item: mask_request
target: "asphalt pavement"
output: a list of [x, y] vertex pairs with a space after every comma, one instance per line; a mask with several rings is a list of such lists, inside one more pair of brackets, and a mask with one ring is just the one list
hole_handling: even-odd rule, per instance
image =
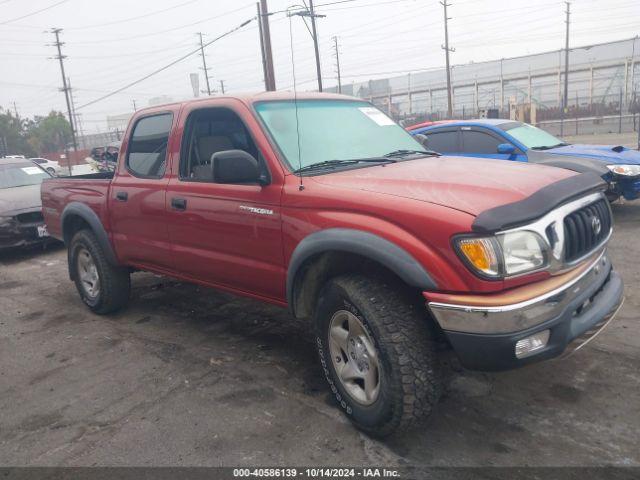
[[449, 362], [446, 394], [425, 427], [379, 442], [355, 430], [334, 405], [317, 365], [308, 325], [291, 318], [286, 310], [147, 273], [133, 274], [133, 295], [129, 308], [115, 316], [99, 317], [85, 309], [66, 273], [66, 252], [61, 247], [0, 255], [0, 465], [92, 466], [97, 465], [181, 466], [318, 465], [541, 466], [640, 465], [640, 297], [640, 201], [613, 205], [616, 227], [609, 254], [626, 284], [626, 302], [617, 319], [603, 333], [573, 356], [503, 373], [490, 374], [467, 372]]

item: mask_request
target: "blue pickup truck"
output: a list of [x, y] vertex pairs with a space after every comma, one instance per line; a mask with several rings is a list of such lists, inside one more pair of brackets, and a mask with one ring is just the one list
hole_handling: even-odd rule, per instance
[[467, 156], [544, 164], [581, 172], [594, 172], [601, 176], [609, 185], [607, 196], [613, 202], [621, 196], [628, 200], [637, 199], [640, 195], [640, 152], [620, 146], [611, 146], [568, 144], [541, 129], [525, 123], [504, 119], [479, 119], [473, 120], [434, 122], [429, 125], [422, 124], [407, 128], [411, 133], [420, 137], [421, 141], [430, 149], [446, 155]]

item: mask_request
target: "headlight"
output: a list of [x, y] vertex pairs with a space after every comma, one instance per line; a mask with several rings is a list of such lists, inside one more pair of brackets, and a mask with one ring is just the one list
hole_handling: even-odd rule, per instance
[[607, 165], [607, 168], [612, 172], [619, 175], [626, 176], [640, 176], [640, 165]]
[[470, 267], [482, 276], [486, 276], [494, 278], [501, 278], [536, 271], [546, 266], [548, 262], [547, 250], [543, 241], [537, 233], [529, 231], [518, 231], [514, 232], [501, 233], [491, 237], [462, 237], [455, 240], [458, 253]]
[[526, 231], [519, 231], [497, 235], [502, 250], [504, 265], [504, 271], [507, 276], [519, 274], [539, 269], [546, 265], [546, 255], [544, 249], [542, 240], [537, 233]]

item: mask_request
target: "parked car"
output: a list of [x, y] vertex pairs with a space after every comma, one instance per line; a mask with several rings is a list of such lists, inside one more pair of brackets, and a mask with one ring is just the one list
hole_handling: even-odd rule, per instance
[[473, 120], [439, 122], [426, 126], [408, 127], [409, 131], [414, 135], [419, 134], [426, 136], [429, 148], [447, 155], [467, 156], [536, 163], [559, 167], [580, 172], [590, 171], [599, 175], [608, 183], [607, 197], [613, 202], [621, 196], [629, 200], [637, 199], [640, 194], [640, 152], [620, 146], [607, 146], [576, 144], [568, 144], [541, 129], [525, 123], [502, 119], [479, 119]]
[[0, 160], [0, 250], [44, 242], [48, 241], [49, 236], [42, 213], [40, 190], [40, 185], [43, 180], [52, 176], [28, 160], [16, 158], [5, 158]]
[[39, 166], [45, 170], [50, 174], [54, 176], [60, 175], [63, 171], [59, 164], [59, 162], [50, 160], [49, 159], [37, 157], [38, 158], [30, 158], [30, 162], [31, 161]]
[[85, 158], [85, 161], [90, 164], [95, 172], [105, 172], [114, 171], [116, 166], [119, 153], [120, 142], [114, 142], [114, 143], [104, 146], [92, 148], [89, 156]]
[[152, 271], [287, 307], [314, 332], [321, 369], [340, 408], [362, 430], [382, 437], [430, 414], [441, 392], [437, 342], [449, 342], [465, 367], [483, 370], [510, 369], [556, 356], [583, 343], [611, 320], [622, 303], [623, 285], [605, 250], [612, 231], [611, 209], [603, 194], [606, 185], [598, 176], [542, 166], [442, 156], [425, 150], [411, 135], [368, 102], [342, 95], [277, 93], [243, 97], [217, 97], [138, 110], [130, 120], [116, 172], [46, 180], [41, 187], [45, 218], [52, 234], [68, 245], [69, 271], [83, 302], [95, 313], [106, 314], [124, 307], [129, 298], [131, 269]]

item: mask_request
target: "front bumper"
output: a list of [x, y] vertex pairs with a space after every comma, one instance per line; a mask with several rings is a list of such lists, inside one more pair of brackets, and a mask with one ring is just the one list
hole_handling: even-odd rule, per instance
[[640, 198], [640, 177], [626, 177], [618, 175], [614, 175], [612, 180], [610, 183], [610, 191], [619, 196], [623, 196], [627, 200], [634, 200]]
[[23, 247], [31, 245], [40, 244], [48, 242], [52, 238], [48, 235], [44, 221], [23, 223], [13, 219], [11, 221], [0, 224], [0, 250]]
[[[498, 299], [514, 298], [520, 301], [501, 305], [489, 304], [496, 300], [478, 296], [467, 296], [468, 304], [463, 304], [464, 297], [455, 296], [456, 303], [428, 302], [428, 306], [445, 333], [463, 365], [469, 369], [490, 371], [510, 369], [561, 355], [570, 344], [573, 350], [592, 338], [613, 319], [623, 302], [623, 286], [621, 278], [614, 270], [605, 252], [601, 252], [595, 259], [559, 280], [569, 279], [560, 285], [555, 285], [552, 278], [546, 284], [547, 290], [524, 300], [518, 297], [521, 292], [499, 294]], [[515, 352], [516, 342], [549, 329], [548, 344], [528, 356], [519, 359]], [[535, 291], [536, 285], [519, 289], [526, 291]], [[427, 298], [434, 296], [425, 292]]]

